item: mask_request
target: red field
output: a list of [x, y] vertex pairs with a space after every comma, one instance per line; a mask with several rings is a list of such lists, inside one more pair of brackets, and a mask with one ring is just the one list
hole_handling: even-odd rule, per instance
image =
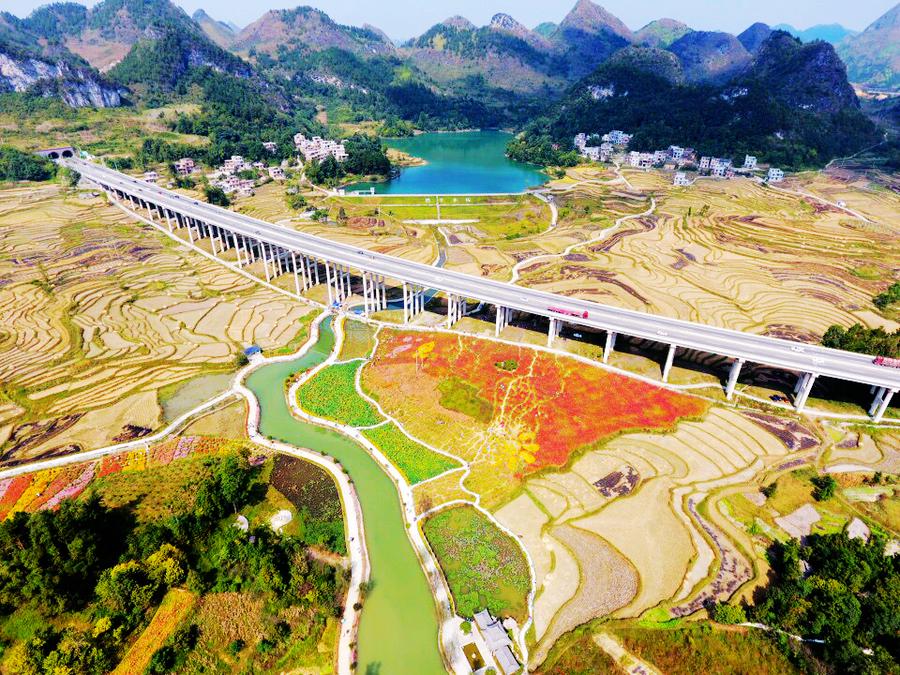
[[376, 368], [405, 365], [414, 367], [415, 376], [442, 381], [455, 378], [476, 388], [479, 397], [493, 406], [489, 425], [508, 439], [497, 448], [510, 468], [522, 475], [547, 467], [564, 465], [574, 450], [595, 443], [625, 430], [669, 428], [680, 418], [701, 416], [708, 406], [701, 399], [677, 393], [570, 359], [525, 348], [443, 334], [425, 334], [384, 331], [374, 364]]

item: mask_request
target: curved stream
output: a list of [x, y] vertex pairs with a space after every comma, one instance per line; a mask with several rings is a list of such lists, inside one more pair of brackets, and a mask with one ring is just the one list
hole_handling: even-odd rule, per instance
[[270, 364], [258, 369], [247, 378], [246, 385], [258, 399], [261, 412], [259, 430], [261, 434], [299, 447], [308, 448], [332, 456], [342, 464], [354, 482], [362, 511], [371, 572], [370, 587], [361, 616], [358, 637], [358, 672], [385, 675], [446, 673], [438, 648], [438, 625], [435, 602], [423, 570], [408, 538], [396, 486], [363, 447], [336, 432], [297, 420], [292, 415], [285, 396], [284, 381], [295, 373], [311, 368], [328, 358], [334, 346], [335, 339], [329, 318], [322, 322], [318, 341], [310, 350], [295, 360]]

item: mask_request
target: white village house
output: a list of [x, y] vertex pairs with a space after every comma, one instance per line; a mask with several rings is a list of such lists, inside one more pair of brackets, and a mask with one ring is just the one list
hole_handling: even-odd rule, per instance
[[770, 182], [781, 182], [784, 178], [784, 173], [782, 169], [771, 167], [773, 168], [769, 168], [767, 175], [767, 180]]

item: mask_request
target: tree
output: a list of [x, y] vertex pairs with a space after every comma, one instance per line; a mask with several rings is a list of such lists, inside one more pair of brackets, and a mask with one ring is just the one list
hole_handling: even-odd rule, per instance
[[900, 282], [894, 282], [887, 290], [874, 297], [873, 302], [877, 308], [883, 311], [894, 304], [900, 302]]
[[102, 570], [119, 556], [120, 546], [108, 537], [108, 532], [128, 528], [119, 515], [103, 506], [98, 497], [93, 496], [80, 501], [64, 501], [57, 511], [42, 511], [30, 514], [19, 512], [10, 520], [0, 523], [0, 607], [17, 607], [24, 604], [30, 604], [50, 614], [83, 606], [90, 598], [93, 587]]
[[304, 196], [296, 192], [292, 194], [288, 193], [285, 197], [285, 201], [289, 208], [300, 211], [308, 206], [308, 202]]
[[0, 146], [0, 181], [43, 181], [52, 178], [56, 172], [55, 164], [46, 159], [30, 153], [26, 153], [9, 146]]
[[813, 477], [811, 481], [814, 486], [813, 496], [816, 501], [826, 501], [832, 498], [837, 487], [837, 483], [831, 475]]
[[860, 324], [855, 324], [848, 329], [844, 329], [841, 325], [833, 325], [828, 328], [823, 336], [822, 343], [826, 347], [895, 358], [900, 358], [900, 328], [890, 334], [880, 327], [872, 329], [866, 328]]
[[208, 203], [224, 207], [228, 207], [231, 203], [227, 195], [220, 187], [214, 186], [205, 186], [204, 191], [205, 197]]
[[161, 587], [160, 583], [152, 578], [147, 568], [135, 559], [119, 564], [105, 571], [97, 584], [96, 593], [98, 599], [111, 613], [125, 615], [135, 624], [139, 618], [153, 603]]

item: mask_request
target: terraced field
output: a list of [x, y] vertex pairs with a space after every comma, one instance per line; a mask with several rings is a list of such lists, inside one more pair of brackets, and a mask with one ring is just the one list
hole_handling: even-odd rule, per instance
[[[673, 188], [668, 173], [623, 171], [636, 194], [655, 196], [656, 208], [653, 214], [621, 224], [600, 241], [577, 248], [566, 256], [536, 261], [521, 268], [521, 283], [631, 308], [754, 332], [817, 339], [830, 324], [859, 322], [894, 329], [896, 324], [878, 313], [870, 299], [890, 284], [900, 265], [900, 252], [894, 244], [900, 231], [895, 215], [900, 207], [900, 196], [869, 180], [838, 174], [809, 174], [786, 182], [781, 188], [768, 188], [741, 178], [729, 181], [702, 180], [688, 188]], [[557, 184], [564, 225], [585, 206], [606, 209], [599, 200], [622, 188], [597, 182], [578, 183], [572, 179]], [[838, 200], [864, 217], [866, 221], [837, 206]], [[585, 178], [576, 168], [574, 178]]]
[[304, 327], [300, 322], [309, 309], [172, 243], [148, 227], [135, 224], [119, 210], [107, 206], [104, 199], [85, 192], [65, 192], [55, 185], [0, 190], [0, 450], [4, 463], [96, 447], [147, 433], [161, 423], [157, 392], [163, 387], [207, 372], [233, 370], [236, 352], [251, 343], [272, 349], [291, 342]]

